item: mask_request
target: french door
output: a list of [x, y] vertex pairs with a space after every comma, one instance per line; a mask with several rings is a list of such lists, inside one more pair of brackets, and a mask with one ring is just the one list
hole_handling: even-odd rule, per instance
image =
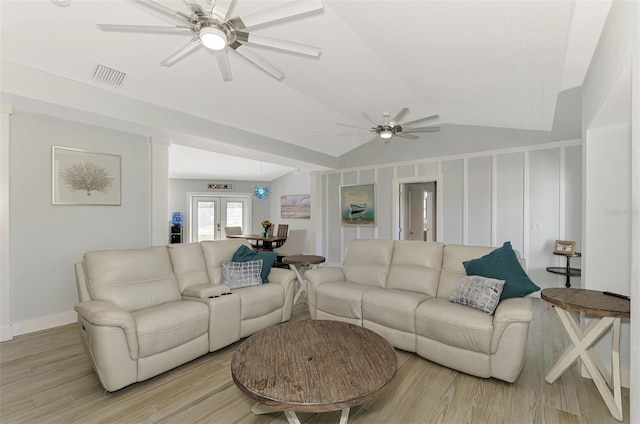
[[197, 242], [205, 240], [216, 240], [225, 239], [224, 226], [241, 226], [243, 230], [248, 227], [249, 220], [248, 197], [232, 197], [201, 195], [192, 195], [190, 201], [190, 220], [189, 225], [190, 229], [189, 233], [191, 242]]

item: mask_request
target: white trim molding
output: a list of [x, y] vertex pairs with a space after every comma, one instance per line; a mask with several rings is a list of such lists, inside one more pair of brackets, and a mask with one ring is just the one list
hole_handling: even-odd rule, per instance
[[9, 259], [10, 255], [10, 251], [9, 203], [10, 199], [9, 195], [10, 175], [9, 171], [10, 157], [10, 116], [12, 112], [12, 105], [0, 104], [0, 341], [12, 340], [13, 336], [13, 332], [11, 324], [10, 303], [10, 263]]

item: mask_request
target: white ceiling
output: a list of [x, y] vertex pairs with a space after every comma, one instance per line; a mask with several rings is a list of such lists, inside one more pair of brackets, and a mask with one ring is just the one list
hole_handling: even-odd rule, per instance
[[[166, 122], [166, 128], [171, 134], [171, 176], [179, 178], [217, 178], [270, 180], [296, 168], [318, 169], [318, 162], [312, 159], [314, 152], [335, 157], [359, 146], [363, 137], [336, 135], [345, 132], [336, 122], [368, 127], [363, 111], [375, 117], [395, 113], [403, 107], [411, 108], [404, 122], [438, 113], [441, 123], [449, 123], [550, 131], [558, 91], [581, 85], [611, 1], [535, 0], [531, 1], [323, 0], [324, 10], [257, 29], [253, 33], [302, 42], [320, 47], [323, 51], [318, 59], [256, 46], [250, 47], [287, 74], [279, 82], [232, 52], [228, 54], [234, 82], [223, 82], [212, 53], [201, 49], [170, 68], [158, 63], [190, 40], [188, 35], [147, 34], [102, 32], [95, 23], [168, 24], [139, 4], [129, 0], [70, 0], [68, 7], [60, 7], [47, 0], [1, 0], [1, 58], [112, 92], [262, 136], [270, 142], [234, 153], [234, 142], [214, 133], [203, 136], [178, 123]], [[114, 88], [92, 80], [90, 75], [97, 62], [128, 73], [123, 86]], [[235, 0], [229, 16], [241, 16], [286, 2], [266, 0]], [[183, 1], [159, 0], [170, 6], [187, 11]], [[308, 168], [300, 158], [306, 151], [310, 159]], [[279, 158], [265, 160], [265, 153]], [[195, 147], [193, 137], [201, 139]]]

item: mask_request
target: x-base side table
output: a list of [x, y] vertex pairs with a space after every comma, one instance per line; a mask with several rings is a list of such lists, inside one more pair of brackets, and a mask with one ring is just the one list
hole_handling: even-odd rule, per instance
[[295, 272], [297, 279], [300, 284], [300, 287], [295, 295], [293, 303], [295, 305], [302, 293], [306, 288], [305, 281], [301, 272], [304, 267], [311, 267], [325, 262], [325, 258], [323, 256], [311, 255], [292, 255], [283, 257], [282, 262], [289, 265], [290, 269]]
[[[620, 337], [620, 318], [630, 318], [630, 301], [616, 297], [606, 295], [599, 291], [573, 288], [548, 288], [541, 291], [541, 298], [554, 305], [557, 313], [573, 345], [569, 347], [545, 377], [546, 381], [551, 384], [557, 380], [577, 359], [581, 358], [595, 385], [613, 417], [619, 421], [623, 421], [620, 375], [620, 357], [619, 353]], [[606, 368], [596, 353], [591, 351], [592, 346], [610, 327], [613, 333], [611, 363], [611, 374]], [[579, 318], [580, 312], [596, 316], [583, 332], [580, 327]]]

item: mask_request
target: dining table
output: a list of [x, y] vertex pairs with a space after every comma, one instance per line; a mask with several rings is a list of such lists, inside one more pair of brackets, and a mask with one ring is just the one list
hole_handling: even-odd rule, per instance
[[227, 238], [236, 238], [245, 239], [250, 241], [254, 241], [257, 243], [253, 246], [265, 250], [273, 250], [273, 244], [283, 242], [287, 239], [287, 236], [281, 236], [273, 235], [266, 237], [262, 234], [238, 234], [236, 235], [227, 235]]

